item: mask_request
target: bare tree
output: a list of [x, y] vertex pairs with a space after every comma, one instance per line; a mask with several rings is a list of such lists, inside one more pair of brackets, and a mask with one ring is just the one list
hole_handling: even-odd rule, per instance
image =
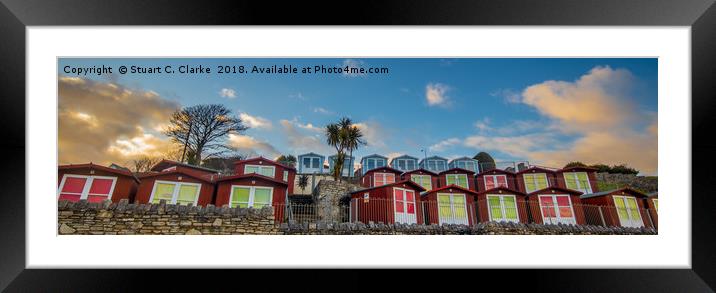
[[231, 149], [225, 145], [225, 138], [232, 133], [240, 133], [248, 129], [240, 118], [231, 116], [231, 111], [222, 105], [216, 104], [210, 104], [206, 105], [197, 105], [184, 108], [173, 113], [170, 121], [170, 125], [163, 133], [168, 136], [177, 143], [185, 147], [186, 153], [191, 155], [185, 161], [195, 164], [200, 164], [204, 158], [209, 158], [221, 155]]
[[133, 168], [132, 172], [146, 172], [151, 171], [149, 170], [163, 159], [160, 157], [151, 157], [145, 156], [137, 159], [132, 160], [131, 165]]

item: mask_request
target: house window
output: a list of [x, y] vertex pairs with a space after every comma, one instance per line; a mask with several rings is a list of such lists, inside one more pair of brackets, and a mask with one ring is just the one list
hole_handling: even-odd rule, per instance
[[658, 199], [652, 199], [654, 205], [655, 211], [659, 212], [658, 211]]
[[508, 188], [508, 185], [506, 179], [506, 175], [485, 175], [484, 178], [485, 185], [486, 189], [487, 190], [499, 187], [503, 187]]
[[283, 181], [288, 182], [288, 171], [283, 171]]
[[432, 176], [428, 175], [412, 174], [411, 176], [411, 180], [416, 183], [420, 185], [427, 190], [432, 190]]
[[453, 184], [464, 188], [469, 189], [468, 179], [467, 178], [467, 174], [446, 174], [446, 185], [450, 185]]
[[58, 200], [63, 200], [78, 201], [85, 198], [88, 202], [101, 202], [106, 199], [110, 199], [116, 182], [117, 177], [98, 176], [72, 175], [66, 174], [62, 179], [58, 193]]
[[613, 197], [615, 204], [616, 211], [620, 221], [621, 226], [626, 227], [644, 227], [640, 212], [637, 202], [636, 198], [631, 196], [620, 196], [614, 195]]
[[402, 171], [410, 171], [415, 169], [415, 161], [411, 159], [396, 159], [395, 162], [395, 168]]
[[190, 202], [193, 206], [197, 204], [201, 184], [181, 182], [163, 181], [156, 180], [149, 201], [151, 203], [159, 203], [163, 198], [168, 203], [173, 204], [188, 205]]
[[244, 208], [251, 207], [259, 209], [265, 206], [271, 206], [273, 192], [273, 188], [269, 187], [249, 186], [232, 185], [230, 197], [230, 207], [240, 207]]
[[246, 164], [244, 171], [245, 175], [246, 174], [254, 173], [273, 178], [275, 175], [275, 167], [273, 166], [248, 165], [247, 166]]
[[518, 222], [519, 218], [516, 204], [516, 200], [514, 195], [503, 195], [487, 194], [488, 204], [488, 209], [489, 213], [490, 221], [501, 221]]
[[570, 197], [567, 195], [539, 195], [539, 202], [544, 224], [556, 224], [560, 223], [567, 224], [576, 224], [576, 219], [575, 219]]
[[446, 162], [443, 160], [427, 160], [427, 169], [432, 171], [441, 172], [446, 170]]
[[373, 177], [374, 177], [374, 185], [372, 186], [380, 186], [393, 183], [395, 182], [395, 174], [389, 173], [375, 173]]
[[393, 188], [394, 202], [394, 218], [396, 223], [417, 223], [416, 210], [416, 206], [415, 191], [406, 189], [398, 188]]
[[569, 173], [564, 173], [564, 175], [566, 186], [569, 189], [580, 191], [586, 194], [592, 193], [590, 183], [586, 172], [567, 172]]
[[440, 224], [468, 224], [465, 195], [463, 194], [439, 193], [437, 194], [438, 200], [438, 209]]
[[532, 174], [524, 174], [523, 176], [525, 183], [525, 189], [527, 193], [529, 193], [546, 188], [549, 186], [547, 181], [547, 177], [545, 173], [536, 173]]
[[302, 160], [302, 167], [308, 169], [308, 168], [312, 168], [311, 165], [312, 158], [306, 157], [305, 156]]
[[458, 168], [469, 170], [475, 172], [476, 170], [475, 164], [473, 161], [461, 160], [462, 161], [457, 161], [455, 165]]
[[312, 161], [312, 167], [313, 169], [317, 169], [320, 168], [320, 163], [321, 165], [320, 158], [313, 158]]

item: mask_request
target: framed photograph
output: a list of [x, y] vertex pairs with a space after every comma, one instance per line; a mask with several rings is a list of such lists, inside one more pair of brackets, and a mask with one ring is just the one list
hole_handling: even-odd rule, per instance
[[[672, 2], [562, 1], [539, 3], [530, 1], [433, 3], [382, 3], [374, 9], [338, 4], [323, 12], [292, 4], [280, 8], [241, 3], [226, 4], [103, 2], [6, 2], [1, 6], [3, 119], [7, 128], [5, 185], [10, 187], [1, 213], [5, 230], [0, 286], [10, 291], [203, 289], [226, 286], [210, 280], [237, 277], [234, 270], [139, 270], [135, 269], [342, 268], [480, 268], [476, 282], [499, 282], [533, 290], [576, 291], [710, 291], [716, 284], [711, 223], [714, 200], [708, 196], [713, 146], [708, 137], [714, 93], [716, 9], [711, 1]], [[305, 271], [266, 275], [261, 271], [240, 273], [257, 284], [292, 286], [318, 274]], [[319, 272], [323, 278], [353, 282], [371, 277], [372, 272], [335, 270]], [[458, 274], [440, 270], [437, 280]], [[508, 275], [504, 269], [523, 269]], [[659, 190], [664, 200], [659, 211]]]

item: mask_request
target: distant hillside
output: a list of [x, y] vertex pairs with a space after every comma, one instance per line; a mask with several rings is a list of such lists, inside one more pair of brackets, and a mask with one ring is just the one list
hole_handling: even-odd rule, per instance
[[597, 173], [597, 183], [600, 191], [610, 190], [628, 186], [637, 190], [647, 193], [658, 191], [658, 176], [639, 176], [632, 174], [619, 174]]

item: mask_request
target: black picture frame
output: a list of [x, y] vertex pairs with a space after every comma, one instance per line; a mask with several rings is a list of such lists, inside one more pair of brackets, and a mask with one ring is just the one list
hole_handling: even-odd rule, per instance
[[[716, 286], [716, 255], [713, 251], [716, 230], [711, 227], [716, 213], [716, 198], [708, 187], [716, 178], [714, 170], [716, 143], [709, 137], [716, 109], [716, 7], [713, 0], [600, 0], [558, 0], [544, 1], [524, 0], [432, 2], [428, 1], [337, 1], [326, 3], [317, 2], [221, 1], [185, 1], [13, 0], [0, 0], [0, 124], [5, 133], [0, 141], [4, 166], [0, 180], [5, 187], [0, 204], [0, 290], [29, 292], [80, 291], [125, 291], [137, 289], [200, 289], [205, 290], [228, 285], [237, 289], [225, 280], [238, 279], [235, 272], [221, 270], [173, 270], [163, 272], [162, 281], [150, 282], [146, 270], [55, 270], [25, 269], [25, 185], [30, 174], [26, 174], [25, 115], [25, 35], [27, 26], [126, 25], [451, 25], [659, 26], [691, 26], [692, 112], [692, 159], [690, 172], [692, 180], [692, 269], [641, 269], [509, 270], [485, 270], [471, 274], [465, 285], [476, 284], [487, 280], [495, 284], [507, 284], [513, 289], [571, 291], [628, 291], [691, 292], [712, 291]], [[252, 284], [266, 284], [265, 290], [275, 291], [281, 285], [296, 288], [318, 288], [330, 281], [340, 282], [346, 287], [377, 284], [382, 288], [394, 286], [385, 273], [378, 275], [374, 272], [333, 270], [329, 271], [301, 271], [278, 274], [264, 271], [251, 274]], [[221, 257], [207, 249], [207, 253], [198, 257]], [[420, 288], [424, 282], [418, 277], [412, 285]], [[423, 272], [409, 272], [411, 276], [420, 276]], [[687, 194], [677, 195], [688, 201]], [[527, 242], [525, 252], [530, 252]]]

